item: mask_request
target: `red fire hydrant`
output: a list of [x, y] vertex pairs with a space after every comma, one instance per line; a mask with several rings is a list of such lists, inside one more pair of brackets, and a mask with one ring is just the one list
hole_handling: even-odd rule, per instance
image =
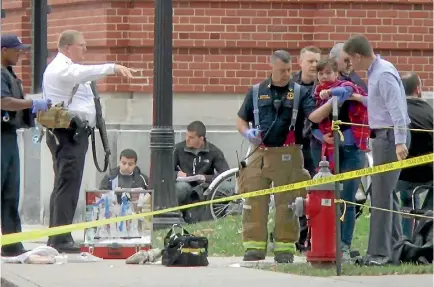
[[[318, 185], [307, 188], [308, 192], [306, 199], [300, 197], [296, 198], [295, 202], [291, 206], [293, 209], [296, 216], [306, 215], [309, 229], [311, 236], [311, 250], [307, 252], [306, 257], [308, 262], [334, 262], [336, 257], [336, 251], [335, 236], [336, 232], [335, 215], [335, 204], [334, 183], [328, 183], [326, 184]], [[324, 158], [319, 164], [319, 170], [313, 179], [317, 179], [332, 176], [329, 167], [329, 162]]]

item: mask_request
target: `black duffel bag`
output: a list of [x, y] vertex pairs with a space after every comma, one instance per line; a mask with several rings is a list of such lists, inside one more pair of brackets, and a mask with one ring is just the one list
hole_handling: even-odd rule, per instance
[[[205, 237], [198, 237], [190, 234], [181, 226], [175, 223], [167, 234], [164, 240], [164, 248], [162, 256], [162, 264], [166, 266], [209, 266], [208, 258], [208, 239]], [[175, 227], [180, 227], [182, 231], [177, 233], [176, 234]]]

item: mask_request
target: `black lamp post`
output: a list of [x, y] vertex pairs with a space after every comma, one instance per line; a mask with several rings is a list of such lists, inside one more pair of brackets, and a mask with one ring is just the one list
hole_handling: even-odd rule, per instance
[[[153, 210], [159, 210], [176, 206], [177, 204], [177, 198], [175, 192], [174, 160], [173, 155], [174, 141], [173, 118], [172, 61], [172, 33], [173, 27], [172, 0], [155, 0], [154, 41], [154, 72], [153, 95], [153, 127], [150, 133], [151, 163], [151, 168], [150, 175], [153, 192]], [[176, 223], [183, 223], [180, 211], [154, 216], [154, 229], [165, 228]]]
[[51, 7], [47, 5], [47, 0], [32, 0], [33, 7], [32, 11], [33, 23], [33, 46], [32, 44], [33, 51], [32, 55], [33, 59], [33, 64], [32, 66], [33, 70], [32, 93], [40, 93], [42, 89], [42, 80], [44, 71], [47, 65], [48, 50], [47, 43], [47, 34], [48, 30], [47, 16], [51, 11]]

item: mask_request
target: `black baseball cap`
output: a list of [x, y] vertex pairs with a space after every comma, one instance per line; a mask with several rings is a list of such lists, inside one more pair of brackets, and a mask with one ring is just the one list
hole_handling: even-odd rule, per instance
[[20, 39], [20, 38], [13, 34], [7, 34], [1, 36], [1, 48], [11, 48], [25, 50], [30, 48], [30, 45], [23, 44]]

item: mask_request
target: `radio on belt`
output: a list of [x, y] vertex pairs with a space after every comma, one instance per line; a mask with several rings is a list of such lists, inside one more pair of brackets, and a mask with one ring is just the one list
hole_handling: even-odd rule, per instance
[[[88, 252], [98, 257], [105, 259], [125, 259], [141, 250], [148, 250], [152, 248], [151, 242], [153, 225], [152, 222], [152, 216], [142, 218], [124, 221], [91, 228], [85, 229], [84, 234], [84, 242], [81, 247], [81, 252]], [[86, 222], [94, 221], [117, 217], [143, 213], [152, 211], [152, 190], [147, 190], [140, 188], [124, 188], [113, 190], [88, 190], [85, 192], [86, 210]]]

